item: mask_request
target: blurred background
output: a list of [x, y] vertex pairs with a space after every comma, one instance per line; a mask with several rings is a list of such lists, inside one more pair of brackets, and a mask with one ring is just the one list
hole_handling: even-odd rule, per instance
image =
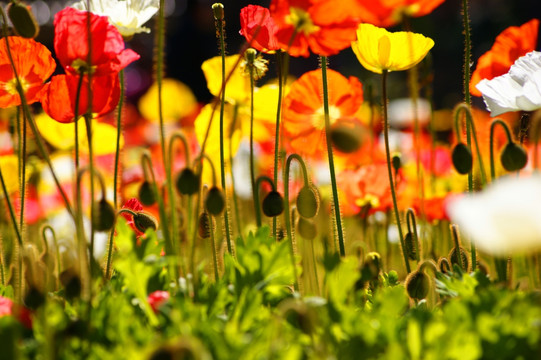
[[[203, 61], [219, 54], [218, 50], [211, 7], [213, 0], [166, 0], [167, 28], [166, 63], [166, 74], [187, 84], [200, 102], [208, 102], [211, 98], [200, 66]], [[412, 19], [412, 29], [434, 39], [435, 45], [431, 53], [431, 62], [434, 75], [433, 79], [434, 99], [436, 109], [451, 108], [462, 99], [463, 36], [462, 31], [461, 8], [462, 0], [447, 0], [431, 14], [421, 18]], [[470, 0], [470, 10], [472, 33], [472, 60], [474, 64], [480, 56], [491, 47], [496, 36], [507, 27], [520, 25], [533, 18], [541, 18], [541, 0]], [[141, 55], [141, 59], [130, 66], [126, 71], [128, 101], [135, 102], [148, 88], [152, 82], [153, 55], [154, 34], [137, 34], [127, 45], [132, 48]], [[229, 54], [237, 53], [245, 39], [239, 35], [239, 14], [242, 7], [252, 4], [268, 7], [271, 1], [262, 1], [224, 0], [226, 20], [227, 50]], [[32, 8], [41, 27], [41, 32], [37, 40], [49, 47], [53, 53], [53, 21], [55, 13], [74, 1], [26, 1]], [[363, 69], [350, 49], [345, 49], [338, 55], [330, 58], [330, 67], [344, 74], [358, 76], [365, 84], [375, 81], [372, 74]], [[291, 60], [290, 72], [296, 76], [318, 67], [318, 60], [315, 55], [308, 58], [296, 58]], [[402, 97], [407, 95], [403, 74], [392, 74], [389, 98]], [[270, 60], [269, 67], [272, 75], [274, 61], [273, 57], [266, 57]], [[145, 26], [152, 28], [154, 25], [152, 21]], [[475, 99], [478, 105], [482, 106], [481, 99]], [[392, 31], [401, 30], [400, 26], [395, 26]], [[0, 1], [3, 7], [7, 1]]]

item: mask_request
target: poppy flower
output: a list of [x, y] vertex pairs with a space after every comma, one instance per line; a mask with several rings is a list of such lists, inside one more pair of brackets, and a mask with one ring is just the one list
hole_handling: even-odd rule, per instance
[[[386, 163], [381, 162], [362, 166], [354, 170], [346, 170], [341, 172], [337, 179], [338, 184], [344, 195], [341, 199], [342, 206], [341, 209], [347, 214], [353, 215], [359, 212], [363, 208], [367, 208], [370, 213], [378, 211], [386, 211], [392, 209], [391, 191], [389, 183]], [[405, 184], [401, 175], [397, 179], [397, 192], [401, 192], [404, 188]]]
[[426, 15], [430, 13], [446, 0], [356, 0], [356, 8], [352, 9], [359, 17], [360, 21], [372, 24], [379, 27], [389, 27], [401, 22], [404, 16], [413, 17], [418, 17]]
[[[52, 78], [50, 82], [45, 85], [42, 91], [41, 97], [41, 101], [44, 111], [52, 118], [62, 123], [68, 123], [76, 120], [75, 110], [77, 98], [76, 96], [79, 80], [79, 76], [69, 75], [57, 75]], [[99, 116], [109, 113], [115, 109], [120, 97], [120, 87], [117, 73], [103, 76], [91, 76], [92, 100], [91, 111]], [[88, 111], [88, 76], [84, 77], [79, 98], [78, 117]]]
[[[15, 67], [25, 93], [28, 104], [34, 103], [39, 100], [39, 93], [44, 83], [52, 74], [56, 68], [56, 64], [49, 50], [43, 45], [31, 39], [27, 39], [16, 36], [8, 36], [8, 40]], [[22, 103], [16, 88], [16, 81], [7, 52], [5, 39], [2, 39], [0, 46], [0, 108], [4, 108], [13, 106], [17, 106]]]
[[32, 321], [31, 314], [30, 310], [22, 306], [14, 304], [12, 300], [3, 296], [0, 296], [0, 317], [9, 316], [15, 316], [20, 323], [28, 329], [32, 329]]
[[[250, 46], [261, 52], [269, 53], [280, 49], [276, 36], [276, 32], [278, 29], [268, 9], [257, 5], [249, 5], [241, 9], [240, 18], [241, 29], [239, 32], [248, 42], [252, 41]], [[253, 36], [257, 33], [256, 38], [252, 40]]]
[[169, 300], [170, 296], [169, 292], [165, 291], [157, 290], [148, 295], [147, 300], [149, 304], [154, 312], [154, 313], [158, 313], [161, 306], [165, 304]]
[[287, 50], [290, 55], [308, 57], [311, 51], [316, 54], [326, 56], [333, 55], [348, 47], [350, 43], [355, 37], [355, 30], [359, 21], [348, 10], [355, 6], [354, 0], [343, 0], [339, 2], [328, 0], [272, 0], [270, 7], [271, 14], [278, 28], [276, 35], [280, 47]]
[[428, 52], [434, 45], [433, 40], [420, 34], [409, 32], [389, 32], [386, 30], [370, 24], [360, 24], [357, 30], [357, 41], [352, 42], [351, 46], [360, 63], [368, 70], [380, 74], [384, 71], [398, 71], [407, 70], [415, 66], [426, 56]]
[[520, 253], [527, 254], [541, 249], [541, 179], [538, 174], [534, 176], [519, 178], [512, 176], [503, 177], [492, 183], [480, 192], [458, 198], [448, 204], [447, 209], [451, 220], [459, 225], [460, 229], [469, 234], [479, 249], [491, 254], [503, 256]]
[[[122, 209], [128, 209], [133, 211], [137, 213], [143, 211], [143, 206], [137, 198], [130, 198], [122, 207]], [[126, 222], [129, 227], [134, 231], [137, 237], [144, 235], [144, 232], [140, 231], [135, 225], [134, 222], [133, 217], [130, 213], [123, 212], [119, 214], [126, 219]]]
[[487, 108], [491, 113], [492, 117], [511, 111], [532, 111], [541, 108], [541, 52], [533, 51], [519, 58], [511, 67], [508, 73], [494, 78], [491, 80], [483, 79], [476, 87], [482, 94]]
[[55, 33], [54, 40], [54, 47], [57, 58], [68, 74], [76, 75], [90, 70], [94, 76], [106, 75], [118, 72], [132, 62], [139, 59], [139, 55], [130, 49], [125, 49], [124, 40], [114, 25], [110, 24], [107, 17], [90, 13], [91, 53], [91, 64], [87, 64], [89, 52], [88, 39], [87, 12], [68, 7], [62, 10], [56, 14], [54, 22]]
[[519, 27], [513, 26], [508, 28], [498, 35], [491, 49], [480, 57], [475, 70], [472, 75], [470, 82], [470, 91], [472, 95], [481, 96], [481, 92], [475, 86], [483, 79], [491, 80], [495, 77], [502, 75], [508, 72], [511, 66], [518, 58], [536, 49], [538, 34], [539, 20], [533, 19]]
[[[325, 122], [323, 109], [322, 88], [322, 75], [321, 70], [314, 70], [304, 74], [292, 84], [289, 93], [284, 99], [283, 119], [284, 135], [294, 151], [307, 155], [312, 155], [324, 153], [326, 148], [325, 131]], [[339, 119], [344, 118], [354, 119], [352, 117], [361, 105], [363, 101], [363, 94], [362, 85], [358, 79], [354, 77], [346, 78], [336, 71], [328, 70], [327, 74], [330, 118], [331, 125]]]
[[90, 6], [89, 9], [92, 13], [108, 17], [110, 22], [115, 26], [124, 38], [128, 38], [137, 33], [149, 33], [151, 29], [141, 26], [145, 23], [159, 10], [159, 0], [89, 0], [82, 0], [71, 6], [79, 10], [87, 10], [87, 2]]

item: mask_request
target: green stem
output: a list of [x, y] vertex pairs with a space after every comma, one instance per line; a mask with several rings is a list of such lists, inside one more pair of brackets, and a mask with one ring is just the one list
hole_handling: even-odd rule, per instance
[[339, 244], [340, 254], [343, 258], [345, 255], [345, 248], [341, 217], [335, 171], [331, 137], [331, 131], [329, 109], [328, 89], [327, 78], [327, 56], [321, 56], [320, 59], [321, 63], [323, 90], [323, 103], [325, 123], [325, 130], [329, 165], [333, 198], [335, 218]]
[[[154, 195], [157, 200], [160, 219], [162, 224], [162, 232], [164, 237], [166, 254], [172, 258], [174, 258], [176, 254], [174, 245], [173, 245], [168, 228], [168, 222], [166, 214], [163, 200], [161, 192], [159, 190], [155, 177], [153, 169], [152, 160], [150, 155], [146, 150], [142, 155], [141, 160], [144, 172], [146, 164], [146, 170], [150, 175], [152, 187]], [[172, 280], [177, 281], [178, 276], [177, 275], [178, 272], [176, 266], [172, 266], [172, 272], [171, 276]]]
[[[278, 100], [276, 118], [275, 136], [274, 153], [274, 167], [273, 171], [274, 177], [274, 183], [277, 184], [278, 178], [278, 168], [280, 149], [280, 131], [282, 111], [282, 104], [284, 87], [286, 83], [289, 64], [289, 54], [286, 52], [278, 51], [276, 54], [278, 82]], [[273, 235], [276, 239], [277, 220], [275, 216], [273, 219]], [[294, 39], [292, 38], [290, 42]]]
[[[239, 211], [239, 205], [236, 190], [235, 178], [232, 174], [231, 179], [231, 183], [234, 209], [235, 213], [237, 228], [238, 235], [242, 240], [242, 232], [241, 219]], [[235, 104], [233, 114], [233, 118], [229, 135], [230, 139], [232, 139], [238, 117], [238, 104]], [[229, 140], [229, 161], [232, 170], [234, 168], [233, 149], [233, 142]]]
[[[19, 143], [20, 147], [20, 158], [21, 170], [20, 174], [21, 178], [20, 187], [20, 212], [19, 225], [21, 234], [25, 233], [24, 232], [24, 215], [26, 192], [26, 155], [27, 141], [26, 118], [23, 112], [22, 130], [21, 139], [23, 143]], [[17, 112], [19, 115], [19, 108]]]
[[[122, 113], [124, 98], [125, 88], [124, 71], [123, 69], [119, 71], [120, 93], [119, 102], [117, 108], [117, 134], [116, 139], [115, 158], [114, 169], [113, 200], [114, 208], [117, 209], [118, 207], [118, 175], [119, 171], [120, 149], [120, 142], [122, 131]], [[114, 232], [114, 229], [111, 231]]]
[[458, 226], [455, 224], [451, 224], [450, 227], [452, 237], [454, 241], [454, 245], [456, 254], [458, 261], [458, 263], [463, 270], [467, 272], [467, 269], [466, 264], [464, 264], [462, 256], [462, 249], [460, 241], [460, 237], [458, 229]]
[[[174, 194], [172, 190], [172, 179], [170, 163], [167, 157], [166, 148], [165, 125], [164, 127], [162, 92], [163, 67], [164, 39], [165, 35], [164, 24], [165, 15], [164, 11], [165, 7], [165, 0], [160, 0], [157, 25], [156, 40], [156, 79], [158, 87], [158, 105], [160, 141], [163, 165], [165, 170], [167, 186], [167, 197], [171, 207], [174, 202], [173, 198]], [[175, 232], [176, 224], [175, 216], [172, 216], [170, 220], [172, 225], [171, 234], [167, 223], [163, 223], [162, 230], [164, 233], [170, 233], [167, 235], [171, 240], [171, 246], [174, 247], [177, 242], [177, 233]], [[170, 213], [174, 214], [174, 209], [172, 209]], [[166, 216], [165, 209], [164, 211], [164, 220]]]
[[249, 66], [250, 88], [250, 158], [250, 171], [251, 179], [252, 195], [254, 206], [255, 213], [256, 217], [256, 225], [258, 228], [262, 226], [261, 215], [259, 209], [260, 204], [256, 200], [256, 196], [258, 192], [258, 188], [256, 186], [255, 174], [254, 151], [253, 125], [254, 123], [254, 82], [253, 67], [253, 63]]
[[394, 211], [399, 235], [400, 242], [405, 263], [407, 274], [411, 272], [410, 266], [406, 252], [399, 211], [397, 203], [396, 195], [393, 178], [390, 153], [389, 136], [389, 130], [387, 108], [387, 81], [388, 71], [384, 70], [382, 73], [382, 92], [383, 114], [384, 125], [383, 127], [385, 147], [389, 181], [393, 204]]
[[505, 131], [507, 137], [508, 143], [512, 143], [513, 141], [511, 133], [507, 125], [504, 121], [500, 119], [496, 119], [491, 123], [490, 132], [490, 154], [491, 180], [494, 181], [495, 177], [494, 151], [494, 133], [496, 125], [498, 125], [502, 126]]
[[290, 255], [292, 263], [292, 267], [294, 275], [294, 282], [295, 290], [299, 290], [298, 278], [296, 266], [295, 253], [293, 242], [292, 228], [291, 221], [291, 214], [289, 202], [289, 177], [291, 162], [295, 159], [300, 164], [304, 174], [306, 174], [306, 166], [304, 162], [301, 157], [297, 154], [292, 154], [287, 157], [285, 168], [283, 181], [284, 185], [284, 200], [285, 214], [284, 214], [288, 239], [290, 246]]
[[212, 254], [214, 267], [215, 281], [217, 282], [219, 279], [219, 273], [217, 257], [217, 251], [215, 242], [214, 229], [214, 222], [213, 217], [207, 214], [208, 215], [210, 224], [209, 223], [210, 229], [210, 235], [212, 250]]
[[225, 229], [228, 252], [231, 254], [233, 253], [231, 241], [231, 237], [229, 221], [229, 210], [227, 202], [226, 176], [225, 171], [225, 162], [224, 139], [224, 121], [225, 99], [226, 72], [225, 63], [225, 46], [224, 23], [223, 19], [216, 19], [218, 30], [220, 45], [220, 53], [222, 60], [221, 72], [222, 86], [220, 101], [220, 122], [219, 126], [220, 138], [220, 158], [221, 180], [221, 184], [224, 194], [225, 203], [224, 220]]

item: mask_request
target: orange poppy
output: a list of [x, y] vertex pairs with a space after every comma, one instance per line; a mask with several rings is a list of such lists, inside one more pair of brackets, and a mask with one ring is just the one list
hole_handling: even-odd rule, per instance
[[[341, 209], [345, 215], [352, 215], [357, 213], [363, 208], [369, 209], [369, 213], [373, 213], [377, 211], [389, 211], [392, 207], [392, 202], [391, 191], [388, 176], [388, 170], [385, 161], [362, 166], [355, 170], [346, 170], [341, 172], [338, 176], [337, 181], [343, 195], [341, 198]], [[399, 195], [404, 189], [406, 184], [400, 170], [397, 179], [396, 191]]]
[[[326, 146], [324, 130], [325, 126], [322, 93], [322, 75], [321, 70], [314, 70], [306, 73], [293, 83], [288, 94], [284, 99], [283, 121], [284, 131], [284, 137], [294, 151], [309, 156], [319, 155], [325, 152]], [[363, 102], [363, 93], [361, 81], [354, 77], [346, 78], [336, 71], [328, 70], [327, 75], [329, 102], [329, 111], [331, 125], [337, 120], [343, 118], [356, 119], [352, 117]]]
[[[311, 51], [316, 54], [326, 56], [333, 55], [350, 46], [355, 37], [358, 24], [358, 19], [352, 16], [350, 9], [355, 7], [355, 0], [343, 0], [339, 2], [328, 0], [272, 0], [270, 7], [271, 14], [279, 30], [275, 33], [281, 48], [286, 49], [291, 56], [299, 56], [308, 57]], [[293, 34], [295, 38], [291, 41]]]
[[494, 44], [490, 50], [482, 55], [479, 59], [475, 70], [470, 81], [470, 91], [473, 96], [482, 96], [481, 92], [475, 86], [483, 79], [492, 79], [508, 72], [511, 66], [518, 58], [536, 49], [538, 34], [539, 20], [533, 19], [519, 27], [515, 26], [509, 27], [496, 37]]
[[358, 15], [362, 22], [369, 23], [381, 27], [390, 27], [401, 22], [404, 16], [413, 17], [418, 17], [426, 15], [430, 13], [442, 3], [446, 0], [357, 0], [356, 5], [351, 11]]
[[[31, 39], [27, 39], [16, 36], [9, 36], [8, 38], [10, 49], [17, 72], [27, 99], [28, 105], [39, 100], [39, 93], [45, 80], [50, 77], [56, 68], [56, 64], [49, 50], [43, 45]], [[16, 89], [16, 80], [9, 59], [5, 39], [2, 39], [0, 43], [0, 108], [4, 108], [12, 106], [17, 106], [21, 104], [21, 100]]]

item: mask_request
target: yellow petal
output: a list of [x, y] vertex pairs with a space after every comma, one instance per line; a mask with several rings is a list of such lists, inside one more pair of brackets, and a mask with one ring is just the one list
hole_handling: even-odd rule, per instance
[[[242, 103], [248, 101], [250, 92], [250, 82], [248, 77], [243, 76], [242, 72], [238, 63], [233, 73], [227, 82], [225, 94], [226, 101], [230, 103]], [[215, 97], [219, 95], [222, 85], [222, 61], [220, 55], [204, 61], [201, 67], [207, 81], [207, 86], [209, 90]], [[225, 73], [227, 78], [237, 62], [239, 55], [233, 55], [225, 57]]]
[[[0, 166], [5, 183], [7, 191], [10, 194], [19, 190], [19, 178], [17, 175], [19, 170], [18, 167], [18, 156], [12, 154], [0, 156]], [[2, 194], [3, 197], [3, 191]]]
[[[180, 81], [173, 79], [164, 79], [162, 83], [162, 110], [165, 123], [172, 123], [176, 122], [180, 119], [193, 113], [197, 107], [197, 101], [195, 96], [189, 87]], [[157, 123], [159, 122], [158, 100], [158, 87], [156, 81], [141, 98], [139, 101], [139, 109], [143, 117], [150, 121]]]
[[43, 112], [35, 116], [35, 120], [39, 131], [42, 136], [50, 145], [59, 150], [68, 150], [73, 148], [75, 143], [74, 140], [74, 133], [75, 131], [73, 123], [61, 123], [49, 117], [46, 113]]
[[393, 33], [389, 32], [385, 29], [369, 24], [360, 24], [357, 30], [357, 41], [352, 42], [352, 49], [356, 55], [359, 61], [367, 70], [377, 73], [382, 73], [382, 71], [399, 71], [411, 68], [420, 62], [434, 45], [433, 40], [422, 35], [410, 32], [397, 32]]

